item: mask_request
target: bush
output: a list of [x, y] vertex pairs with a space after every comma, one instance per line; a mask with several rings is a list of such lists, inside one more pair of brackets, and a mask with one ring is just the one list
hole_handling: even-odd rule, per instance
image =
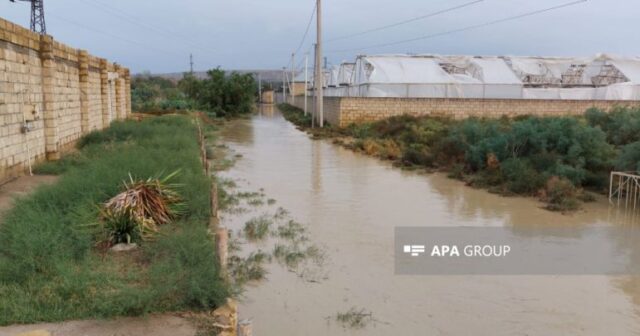
[[527, 160], [515, 158], [511, 158], [501, 164], [500, 169], [506, 183], [506, 188], [510, 191], [517, 194], [533, 194], [543, 187], [545, 181], [543, 176], [535, 170]]
[[434, 159], [427, 146], [417, 143], [409, 143], [406, 147], [402, 155], [402, 163], [409, 165], [416, 165], [428, 167], [432, 167], [434, 164]]
[[547, 182], [541, 198], [543, 201], [548, 202], [547, 209], [555, 211], [570, 211], [578, 209], [579, 205], [577, 197], [579, 192], [569, 180], [555, 176], [552, 176]]
[[178, 84], [188, 98], [194, 101], [198, 107], [209, 112], [214, 116], [231, 117], [249, 113], [253, 111], [254, 106], [257, 96], [257, 85], [252, 75], [248, 74], [243, 75], [236, 73], [232, 73], [228, 75], [222, 70], [218, 69], [214, 69], [207, 72], [207, 78], [203, 80], [196, 79], [193, 75], [185, 74], [184, 78]]
[[623, 146], [621, 149], [621, 151], [616, 161], [615, 166], [617, 170], [626, 171], [631, 171], [640, 172], [640, 141]]
[[608, 141], [616, 146], [620, 146], [640, 141], [640, 107], [631, 108], [625, 107], [616, 107], [607, 113], [598, 109], [590, 109], [585, 113], [585, 117], [590, 124], [600, 128], [606, 133]]
[[169, 112], [177, 110], [183, 110], [192, 108], [192, 103], [174, 81], [159, 76], [155, 76], [148, 74], [144, 74], [132, 77], [131, 88], [131, 94], [132, 110], [136, 112], [156, 113], [161, 112]]

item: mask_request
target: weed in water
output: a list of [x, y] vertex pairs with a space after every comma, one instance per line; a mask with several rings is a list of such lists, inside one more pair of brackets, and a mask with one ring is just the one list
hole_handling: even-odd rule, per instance
[[288, 220], [287, 224], [279, 226], [274, 234], [278, 237], [292, 241], [304, 241], [308, 239], [304, 235], [305, 231], [306, 233], [306, 228], [301, 224], [293, 220]]
[[269, 232], [272, 222], [270, 216], [266, 215], [261, 215], [261, 216], [253, 218], [246, 222], [244, 228], [244, 233], [248, 240], [253, 241], [263, 240]]
[[346, 312], [342, 313], [337, 313], [335, 316], [335, 321], [339, 323], [343, 328], [359, 329], [363, 329], [370, 323], [375, 321], [371, 312], [363, 308], [359, 309], [355, 307], [353, 307]]
[[289, 211], [281, 207], [279, 207], [276, 211], [273, 217], [276, 220], [282, 220], [288, 217], [289, 215]]
[[233, 256], [229, 258], [229, 268], [231, 276], [237, 285], [241, 286], [250, 281], [256, 281], [263, 280], [266, 276], [268, 274], [264, 266], [265, 263], [270, 262], [270, 256], [262, 251], [252, 252], [247, 258], [241, 258], [237, 256]]

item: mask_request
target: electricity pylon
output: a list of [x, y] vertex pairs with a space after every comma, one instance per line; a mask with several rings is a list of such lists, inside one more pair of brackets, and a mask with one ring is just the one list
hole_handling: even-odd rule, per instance
[[[43, 0], [18, 0], [21, 1], [27, 1], [31, 3], [31, 30], [37, 33], [45, 35], [46, 33], [45, 15], [44, 12]], [[16, 2], [16, 0], [9, 0], [12, 2]]]

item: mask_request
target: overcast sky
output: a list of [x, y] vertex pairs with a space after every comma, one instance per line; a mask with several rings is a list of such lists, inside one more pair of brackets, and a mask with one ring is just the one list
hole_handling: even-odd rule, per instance
[[[188, 70], [190, 53], [194, 54], [196, 70], [204, 70], [218, 66], [229, 69], [277, 69], [286, 65], [292, 52], [299, 46], [316, 0], [46, 0], [45, 6], [48, 33], [60, 41], [128, 66], [135, 72], [179, 72]], [[358, 50], [354, 49], [441, 33], [568, 3], [573, 0], [485, 0], [461, 9], [408, 24], [347, 39], [326, 43], [325, 50], [331, 64], [354, 59], [356, 54], [395, 53], [427, 53], [483, 55], [592, 55], [601, 52], [632, 56], [640, 56], [640, 0], [593, 0], [541, 14], [471, 30], [385, 47]], [[323, 0], [325, 40], [327, 40], [398, 22], [471, 2], [474, 0]], [[0, 17], [29, 27], [29, 4], [0, 0]], [[315, 22], [300, 53], [308, 51], [315, 38]]]

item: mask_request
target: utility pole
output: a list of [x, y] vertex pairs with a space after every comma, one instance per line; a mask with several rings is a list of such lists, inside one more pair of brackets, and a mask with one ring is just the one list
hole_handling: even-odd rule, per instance
[[282, 71], [283, 78], [282, 82], [283, 94], [283, 103], [285, 103], [287, 102], [286, 87], [287, 84], [286, 79], [286, 67], [283, 67], [283, 73]]
[[194, 64], [193, 59], [193, 54], [190, 54], [190, 72], [192, 75], [194, 71], [193, 68]]
[[308, 111], [307, 110], [307, 105], [308, 97], [307, 99], [308, 87], [308, 53], [306, 53], [305, 56], [305, 72], [304, 95], [304, 115], [306, 116]]
[[[44, 9], [43, 0], [19, 0], [22, 1], [27, 1], [31, 3], [31, 21], [30, 23], [32, 31], [38, 33], [42, 35], [46, 35], [46, 29]], [[15, 2], [17, 0], [10, 0], [11, 2]]]
[[313, 95], [312, 114], [312, 128], [315, 128], [316, 119], [317, 113], [318, 115], [317, 108], [317, 98], [318, 100], [317, 91], [317, 80], [316, 82], [317, 74], [317, 44], [314, 43], [313, 47], [314, 49], [314, 58], [313, 62], [314, 76]]
[[318, 114], [319, 121], [319, 125], [322, 129], [324, 123], [323, 106], [323, 76], [321, 67], [322, 59], [322, 11], [321, 0], [317, 0], [317, 34], [316, 57], [315, 82], [316, 90], [316, 110]]
[[262, 88], [261, 73], [257, 73], [258, 79], [258, 89], [259, 99], [259, 103], [262, 103]]
[[295, 53], [292, 53], [291, 64], [291, 84], [290, 88], [291, 102], [292, 106], [295, 102], [295, 93], [294, 89], [295, 81]]

